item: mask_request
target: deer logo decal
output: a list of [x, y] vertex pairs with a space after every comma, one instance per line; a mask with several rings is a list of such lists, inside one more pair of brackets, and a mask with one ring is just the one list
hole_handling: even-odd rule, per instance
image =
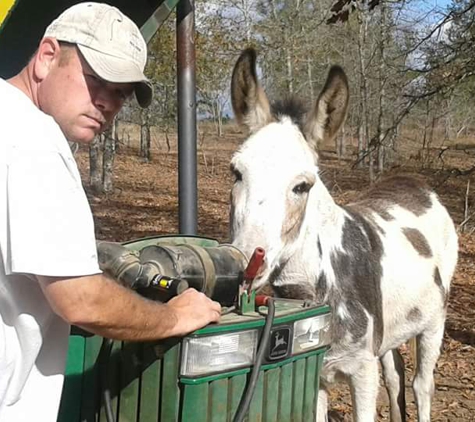
[[289, 353], [290, 334], [290, 329], [286, 327], [284, 328], [280, 327], [272, 332], [269, 350], [269, 354], [268, 359], [273, 360], [284, 358]]

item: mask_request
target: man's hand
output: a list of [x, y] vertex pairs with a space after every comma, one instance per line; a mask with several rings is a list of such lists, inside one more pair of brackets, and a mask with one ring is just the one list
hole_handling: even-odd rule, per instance
[[173, 331], [173, 336], [182, 336], [205, 326], [211, 322], [218, 322], [221, 316], [221, 305], [217, 302], [213, 301], [204, 294], [199, 292], [192, 288], [186, 290], [181, 294], [171, 299], [167, 304], [173, 311], [176, 319]]

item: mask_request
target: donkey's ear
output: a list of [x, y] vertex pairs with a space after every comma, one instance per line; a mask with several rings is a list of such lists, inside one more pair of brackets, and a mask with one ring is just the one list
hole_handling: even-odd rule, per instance
[[271, 119], [270, 104], [262, 88], [259, 84], [256, 73], [256, 53], [254, 49], [250, 48], [243, 51], [235, 65], [232, 76], [231, 91], [232, 104], [235, 117], [238, 123], [247, 126], [251, 133], [256, 131], [260, 128], [269, 123]]
[[348, 81], [345, 73], [341, 67], [337, 66], [333, 66], [330, 70], [324, 86], [318, 98], [314, 108], [307, 117], [305, 125], [305, 133], [310, 144], [316, 149], [317, 145], [319, 141], [329, 141], [333, 139], [345, 120], [348, 106], [349, 94]]

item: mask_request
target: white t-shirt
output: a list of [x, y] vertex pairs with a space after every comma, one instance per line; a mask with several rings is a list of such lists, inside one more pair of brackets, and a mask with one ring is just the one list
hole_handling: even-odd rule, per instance
[[64, 135], [53, 119], [37, 109], [25, 94], [0, 78], [0, 422], [56, 421], [62, 387], [69, 332], [69, 325], [53, 313], [35, 277], [30, 275], [74, 277], [99, 273], [92, 216], [76, 164]]

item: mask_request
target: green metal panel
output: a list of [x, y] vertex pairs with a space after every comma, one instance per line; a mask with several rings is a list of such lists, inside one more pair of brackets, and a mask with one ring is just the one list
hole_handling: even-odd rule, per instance
[[161, 404], [161, 421], [166, 422], [178, 421], [179, 409], [179, 399], [180, 392], [178, 383], [179, 363], [179, 352], [180, 346], [178, 344], [166, 353], [163, 360], [163, 369], [162, 367], [163, 375], [162, 387]]
[[210, 422], [226, 422], [227, 404], [229, 399], [228, 396], [228, 379], [219, 379], [221, 380], [214, 381], [210, 383], [210, 397], [209, 406], [211, 410], [210, 415]]
[[142, 349], [140, 344], [129, 343], [129, 344], [124, 343], [122, 347], [122, 355], [120, 373], [120, 385], [121, 387], [119, 403], [119, 409], [118, 422], [130, 422], [135, 421], [139, 410], [139, 388], [141, 368], [140, 361], [140, 352]]
[[91, 337], [86, 339], [85, 344], [84, 372], [83, 379], [83, 388], [81, 398], [81, 413], [80, 422], [95, 422], [95, 412], [98, 406], [99, 397], [98, 392], [98, 376], [94, 369], [96, 360], [100, 349], [101, 339], [97, 337]]
[[[108, 389], [109, 388], [111, 396], [111, 406], [115, 415], [117, 414], [119, 407], [119, 400], [118, 400], [120, 389], [119, 390], [120, 380], [120, 358], [122, 351], [122, 342], [114, 342], [111, 352], [111, 356], [107, 370]], [[106, 417], [105, 412], [102, 406], [98, 422], [106, 422]], [[103, 400], [100, 397], [99, 400]]]
[[314, 404], [315, 388], [315, 378], [317, 374], [317, 356], [311, 356], [306, 359], [305, 380], [303, 407], [303, 420], [315, 420], [315, 408]]
[[143, 370], [141, 380], [140, 409], [140, 422], [159, 421], [160, 409], [159, 407], [161, 391], [161, 376], [162, 368], [161, 361], [157, 360], [152, 348], [150, 347], [144, 347], [142, 366]]
[[209, 384], [204, 383], [204, 384], [189, 386], [184, 390], [184, 394], [182, 418], [183, 421], [204, 422], [208, 422], [209, 405], [208, 407], [209, 388]]
[[147, 21], [141, 26], [140, 30], [147, 44], [163, 23], [167, 18], [171, 12], [176, 6], [179, 0], [164, 0], [162, 4], [161, 3], [159, 7]]
[[247, 379], [246, 375], [239, 375], [229, 379], [228, 394], [228, 403], [227, 420], [232, 422], [234, 415], [235, 415], [240, 401], [244, 391]]
[[281, 368], [276, 368], [268, 370], [264, 374], [264, 388], [265, 396], [263, 413], [265, 422], [277, 422], [278, 414], [278, 403], [280, 374]]
[[[232, 422], [248, 382], [252, 366], [224, 373], [195, 378], [187, 378], [179, 375], [181, 352], [181, 344], [177, 338], [165, 341], [145, 343], [127, 343], [115, 342], [107, 367], [107, 382], [111, 395], [113, 410], [119, 422]], [[314, 422], [318, 394], [319, 378], [326, 347], [262, 366], [247, 419], [248, 422]], [[67, 373], [59, 422], [106, 422], [105, 414], [102, 408], [100, 367], [95, 367], [102, 339], [95, 337], [86, 338], [71, 336]], [[255, 316], [225, 316], [229, 319], [221, 326], [211, 326], [193, 333], [193, 337], [218, 333], [235, 332], [243, 329], [260, 328], [263, 324], [264, 317], [256, 314]], [[289, 322], [329, 312], [326, 306], [315, 309], [301, 309], [290, 303], [279, 308], [275, 323]]]
[[293, 372], [293, 364], [288, 364], [281, 367], [278, 407], [279, 411], [279, 421], [290, 421], [291, 419], [292, 388]]
[[303, 415], [304, 389], [305, 365], [306, 363], [304, 359], [293, 362], [293, 371], [292, 394], [292, 401], [291, 405], [292, 413], [292, 420], [295, 422], [304, 422]]
[[[108, 382], [111, 393], [113, 410], [120, 422], [229, 422], [233, 419], [249, 378], [250, 370], [229, 373], [218, 379], [207, 378], [207, 382], [192, 384], [179, 381], [180, 344], [176, 345], [165, 352], [162, 359], [156, 345], [115, 342], [109, 363]], [[248, 422], [314, 422], [318, 393], [319, 379], [325, 348], [262, 367], [248, 415]], [[102, 340], [96, 337], [85, 339], [71, 336], [69, 361], [61, 413], [58, 422], [106, 422], [103, 408], [96, 419], [96, 414], [101, 399], [98, 394], [99, 379], [94, 366]], [[81, 407], [81, 418], [79, 418], [79, 407]], [[81, 361], [84, 366], [81, 374]]]
[[261, 373], [257, 382], [253, 398], [251, 402], [249, 413], [249, 421], [255, 422], [259, 422], [263, 421], [263, 407], [265, 399], [264, 398], [264, 377]]
[[62, 400], [58, 416], [59, 421], [79, 422], [81, 401], [76, 398], [81, 397], [81, 393], [83, 377], [84, 360], [85, 352], [85, 338], [81, 336], [71, 336], [69, 343], [69, 350], [65, 375], [69, 382], [65, 383], [63, 394], [64, 399]]
[[[212, 334], [223, 333], [231, 331], [237, 331], [255, 328], [259, 328], [265, 326], [265, 320], [259, 312], [252, 315], [243, 315], [227, 314], [222, 317], [220, 324], [211, 324], [204, 328], [194, 332], [188, 337], [193, 337]], [[284, 302], [276, 301], [276, 316], [274, 320], [274, 325], [284, 324], [298, 320], [325, 314], [330, 313], [330, 306], [324, 305], [313, 308], [300, 308], [297, 315], [295, 305], [286, 305]]]

